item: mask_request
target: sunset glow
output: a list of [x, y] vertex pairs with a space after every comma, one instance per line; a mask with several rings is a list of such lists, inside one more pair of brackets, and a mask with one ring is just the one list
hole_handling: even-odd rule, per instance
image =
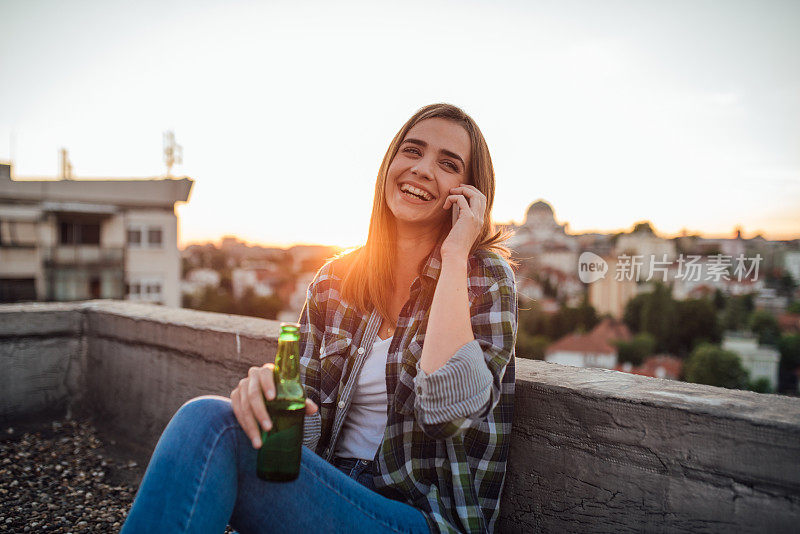
[[0, 160], [12, 160], [17, 178], [57, 175], [59, 148], [68, 148], [76, 177], [154, 177], [163, 175], [162, 132], [173, 129], [185, 155], [173, 172], [196, 180], [189, 203], [179, 206], [181, 244], [235, 235], [247, 242], [280, 245], [307, 243], [353, 246], [366, 240], [376, 174], [392, 136], [418, 107], [441, 100], [460, 106], [477, 120], [490, 146], [497, 178], [494, 220], [520, 223], [529, 204], [543, 197], [572, 232], [630, 230], [636, 221], [649, 220], [664, 237], [687, 232], [729, 237], [739, 225], [747, 238], [758, 233], [773, 239], [800, 238], [800, 35], [795, 28], [800, 8], [797, 2], [585, 2], [564, 3], [480, 2], [332, 3], [179, 2], [145, 3], [6, 1], [0, 7], [0, 59], [5, 81], [0, 90]]

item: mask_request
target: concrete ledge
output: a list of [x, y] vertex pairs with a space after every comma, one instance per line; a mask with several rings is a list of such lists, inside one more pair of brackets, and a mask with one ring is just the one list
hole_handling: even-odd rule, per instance
[[[499, 528], [503, 532], [724, 532], [793, 532], [800, 517], [800, 399], [662, 380], [597, 369], [582, 369], [518, 358], [515, 420]], [[100, 426], [121, 442], [140, 443], [150, 452], [177, 407], [193, 397], [206, 394], [228, 395], [250, 366], [266, 364], [276, 352], [280, 322], [122, 302], [94, 301], [86, 303], [0, 306], [0, 418], [23, 417], [57, 406], [81, 406], [95, 416]]]
[[572, 368], [551, 363], [518, 359], [514, 429], [501, 517], [503, 532], [527, 532], [532, 526], [537, 530], [597, 532], [642, 532], [752, 531], [788, 532], [795, 528], [800, 514], [800, 399], [643, 377], [609, 370]]
[[33, 303], [35, 304], [26, 304], [0, 305], [0, 340], [7, 338], [36, 337], [45, 337], [57, 335], [65, 335], [69, 336], [78, 335], [81, 329], [81, 314], [77, 312], [79, 308], [74, 304]]

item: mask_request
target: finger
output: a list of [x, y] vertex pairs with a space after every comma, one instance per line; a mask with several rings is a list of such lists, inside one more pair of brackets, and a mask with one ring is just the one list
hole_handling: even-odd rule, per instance
[[[474, 211], [466, 199], [463, 195], [449, 195], [446, 200], [452, 203], [458, 203], [461, 211], [466, 210], [474, 215]], [[461, 213], [459, 213], [459, 218], [461, 217]]]
[[271, 400], [275, 397], [274, 374], [274, 364], [268, 363], [261, 367], [258, 373], [259, 380], [266, 399]]
[[318, 406], [311, 399], [307, 398], [306, 401], [306, 407], [305, 414], [310, 415], [317, 412], [318, 410]]
[[235, 416], [240, 425], [243, 428], [241, 416], [240, 397], [238, 388], [232, 391], [230, 396], [231, 402], [231, 406]]
[[461, 185], [451, 188], [449, 192], [454, 192], [464, 194], [469, 197], [476, 196], [485, 196], [480, 190], [472, 186], [465, 184], [461, 184]]
[[243, 398], [241, 401], [240, 406], [242, 414], [240, 424], [251, 442], [254, 448], [259, 449], [261, 446], [260, 432], [256, 424], [256, 421], [252, 412], [247, 398]]
[[450, 209], [459, 197], [463, 198], [463, 195], [459, 194], [451, 194], [446, 197], [446, 198], [445, 202], [443, 206], [444, 209]]
[[272, 424], [266, 408], [262, 392], [262, 388], [260, 380], [260, 368], [251, 368], [249, 375], [249, 381], [247, 389], [247, 401], [249, 402], [251, 411], [263, 430], [267, 431], [271, 428]]
[[473, 186], [462, 184], [462, 185], [452, 188], [451, 192], [466, 196], [475, 213], [480, 213], [485, 210], [487, 200], [484, 194], [479, 190]]

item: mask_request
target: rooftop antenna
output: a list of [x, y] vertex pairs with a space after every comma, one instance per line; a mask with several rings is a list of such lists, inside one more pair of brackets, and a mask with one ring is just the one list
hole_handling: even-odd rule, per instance
[[182, 146], [176, 144], [174, 132], [170, 130], [163, 133], [163, 146], [165, 162], [167, 167], [167, 177], [171, 177], [171, 171], [174, 164], [182, 164]]
[[67, 149], [62, 147], [60, 150], [60, 164], [61, 170], [60, 176], [62, 180], [73, 180], [72, 169], [72, 165], [69, 159], [68, 153]]

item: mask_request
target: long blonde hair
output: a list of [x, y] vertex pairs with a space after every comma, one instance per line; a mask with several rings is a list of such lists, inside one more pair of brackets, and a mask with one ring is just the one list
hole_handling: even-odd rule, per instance
[[[481, 249], [496, 252], [515, 268], [517, 264], [511, 257], [511, 251], [503, 243], [513, 234], [510, 230], [496, 231], [491, 216], [495, 190], [495, 178], [489, 150], [483, 135], [474, 120], [461, 109], [450, 104], [439, 103], [422, 107], [407, 121], [393, 138], [380, 166], [376, 182], [367, 243], [353, 251], [343, 253], [336, 257], [343, 270], [342, 298], [352, 304], [363, 314], [369, 313], [374, 305], [384, 318], [391, 320], [390, 314], [391, 300], [394, 290], [394, 271], [397, 237], [394, 217], [385, 200], [385, 190], [389, 167], [408, 131], [420, 121], [436, 117], [450, 120], [462, 126], [469, 135], [471, 143], [471, 157], [467, 183], [474, 186], [486, 196], [487, 201], [483, 227], [470, 251], [470, 255]], [[448, 217], [442, 231], [445, 237], [452, 227], [452, 221]], [[418, 267], [417, 272], [421, 273], [425, 260]]]

